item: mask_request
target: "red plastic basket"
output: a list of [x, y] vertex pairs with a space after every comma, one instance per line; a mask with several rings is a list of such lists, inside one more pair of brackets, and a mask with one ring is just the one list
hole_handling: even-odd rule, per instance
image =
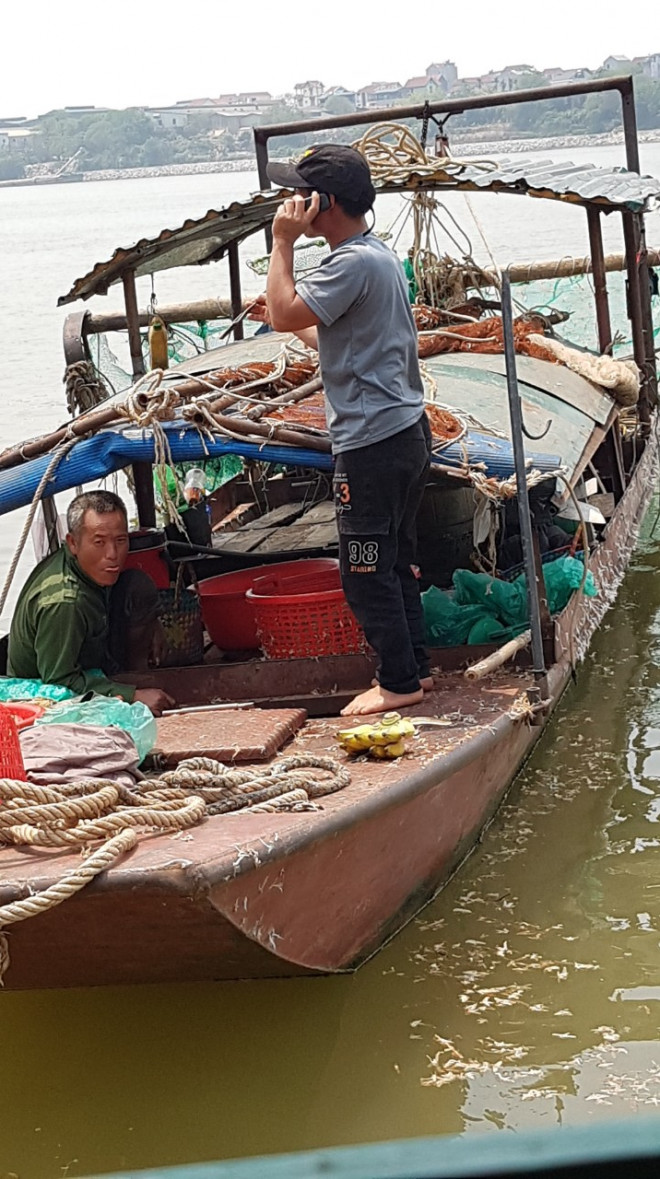
[[266, 575], [256, 581], [253, 589], [247, 591], [246, 598], [252, 603], [262, 648], [267, 657], [273, 659], [300, 658], [359, 653], [367, 649], [364, 634], [347, 604], [340, 582], [339, 569], [335, 569], [295, 578], [288, 574]]
[[0, 778], [6, 778], [25, 782], [26, 778], [16, 724], [11, 711], [7, 706], [0, 704]]
[[202, 580], [197, 587], [204, 624], [212, 641], [222, 650], [256, 649], [260, 646], [252, 600], [246, 597], [247, 591], [253, 588], [257, 579], [264, 577], [270, 578], [281, 572], [297, 577], [308, 577], [310, 572], [319, 572], [338, 568], [338, 561], [330, 558], [288, 561], [248, 568]]

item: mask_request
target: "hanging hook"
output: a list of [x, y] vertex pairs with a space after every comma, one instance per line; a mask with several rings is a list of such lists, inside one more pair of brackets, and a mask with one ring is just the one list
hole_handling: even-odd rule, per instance
[[523, 433], [528, 439], [537, 441], [546, 436], [552, 425], [552, 419], [548, 417], [544, 428], [540, 433], [536, 434], [532, 433], [528, 430], [522, 417], [522, 410], [521, 412], [521, 425]]
[[157, 300], [155, 290], [154, 276], [153, 273], [150, 275], [151, 281], [151, 293], [148, 311], [151, 316], [155, 315], [156, 311]]

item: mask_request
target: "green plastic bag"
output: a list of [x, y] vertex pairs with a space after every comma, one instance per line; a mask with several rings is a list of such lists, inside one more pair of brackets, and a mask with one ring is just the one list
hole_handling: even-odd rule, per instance
[[45, 683], [37, 679], [27, 679], [7, 677], [0, 677], [0, 702], [15, 701], [49, 700], [58, 702], [70, 699], [74, 694], [71, 690], [62, 685]]
[[432, 646], [453, 646], [465, 643], [472, 626], [482, 618], [483, 612], [480, 606], [462, 606], [457, 604], [451, 594], [432, 586], [421, 595], [423, 608], [427, 643]]
[[[453, 575], [454, 593], [430, 587], [422, 596], [427, 641], [429, 645], [448, 646], [506, 641], [529, 626], [526, 579], [523, 573], [511, 582], [459, 568]], [[543, 571], [549, 610], [554, 615], [564, 609], [574, 591], [579, 589], [583, 575], [583, 564], [578, 558], [565, 556], [544, 564]], [[596, 596], [598, 592], [590, 570], [586, 578], [583, 591], [586, 596]]]
[[55, 705], [36, 721], [37, 724], [68, 723], [96, 725], [106, 727], [113, 726], [123, 729], [133, 740], [137, 749], [140, 764], [155, 745], [157, 732], [156, 722], [150, 710], [141, 702], [128, 703], [118, 698], [101, 695], [94, 695], [88, 700], [76, 699]]
[[527, 618], [527, 601], [524, 577], [520, 576], [512, 582], [503, 581], [482, 573], [476, 573], [468, 570], [458, 569], [453, 576], [456, 602], [462, 605], [479, 605], [482, 611], [494, 616], [505, 626], [523, 625]]

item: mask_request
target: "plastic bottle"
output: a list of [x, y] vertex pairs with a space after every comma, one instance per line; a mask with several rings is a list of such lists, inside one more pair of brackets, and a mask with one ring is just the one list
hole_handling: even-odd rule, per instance
[[207, 479], [204, 470], [198, 467], [193, 467], [187, 473], [183, 489], [183, 495], [188, 506], [202, 502], [204, 499], [207, 488]]

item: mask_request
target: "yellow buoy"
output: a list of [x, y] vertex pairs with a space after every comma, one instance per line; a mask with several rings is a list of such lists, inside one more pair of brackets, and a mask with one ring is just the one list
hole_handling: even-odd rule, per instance
[[148, 340], [151, 369], [167, 369], [169, 363], [167, 326], [160, 316], [154, 315], [150, 322], [148, 332]]

